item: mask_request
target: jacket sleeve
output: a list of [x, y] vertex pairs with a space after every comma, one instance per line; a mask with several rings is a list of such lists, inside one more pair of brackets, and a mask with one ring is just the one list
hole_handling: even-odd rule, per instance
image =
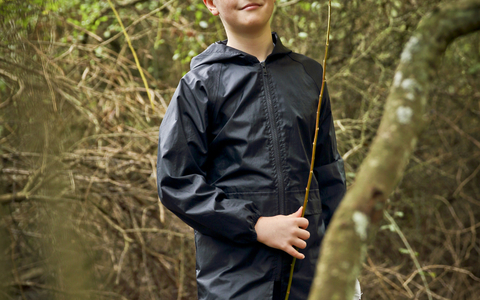
[[346, 181], [343, 160], [337, 150], [337, 146], [333, 120], [327, 87], [325, 84], [325, 89], [322, 101], [319, 128], [315, 158], [314, 174], [318, 180], [322, 205], [322, 212], [326, 228], [345, 193], [346, 189]]
[[239, 243], [247, 243], [256, 241], [257, 237], [254, 227], [260, 215], [257, 209], [252, 201], [237, 199], [229, 199], [223, 191], [207, 182], [204, 167], [207, 162], [208, 144], [208, 103], [207, 90], [202, 83], [197, 80], [185, 76], [181, 81], [170, 103], [159, 130], [159, 137], [157, 163], [157, 185], [159, 197], [164, 205], [188, 225], [203, 234], [221, 238], [226, 238]]

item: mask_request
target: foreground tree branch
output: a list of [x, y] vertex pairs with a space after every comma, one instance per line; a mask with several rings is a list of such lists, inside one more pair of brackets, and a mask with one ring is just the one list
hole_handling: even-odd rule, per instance
[[353, 299], [355, 279], [360, 273], [361, 264], [365, 256], [366, 248], [367, 230], [376, 228], [383, 215], [385, 201], [401, 178], [425, 122], [424, 117], [427, 101], [427, 97], [438, 63], [447, 47], [455, 38], [480, 30], [480, 0], [469, 0], [441, 6], [422, 19], [417, 29], [406, 45], [401, 57], [401, 62], [397, 69], [387, 101], [383, 118], [369, 154], [360, 167], [354, 186], [349, 190], [331, 223], [324, 239], [321, 254], [309, 299], [332, 300]]

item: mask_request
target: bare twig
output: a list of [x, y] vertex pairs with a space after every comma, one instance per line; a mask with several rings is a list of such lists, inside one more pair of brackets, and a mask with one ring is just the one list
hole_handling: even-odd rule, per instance
[[466, 184], [476, 177], [476, 176], [480, 170], [480, 164], [465, 180], [463, 180], [454, 192], [453, 194], [454, 196], [458, 195]]
[[456, 131], [461, 135], [465, 137], [469, 140], [477, 147], [480, 149], [480, 142], [465, 132], [461, 129], [455, 124], [450, 120], [441, 114], [437, 112], [436, 111], [436, 115], [437, 115], [448, 124]]
[[[387, 211], [384, 211], [384, 215], [387, 219], [393, 226], [393, 227], [401, 239], [407, 249], [409, 254], [417, 269], [418, 270], [422, 269], [416, 257], [415, 251], [411, 248], [410, 244], [401, 230], [395, 221], [390, 215]], [[432, 294], [428, 286], [428, 284], [424, 273], [419, 272], [421, 277], [429, 300], [432, 300]], [[404, 286], [408, 285], [405, 281]]]
[[1, 103], [0, 104], [0, 109], [1, 109], [7, 106], [12, 99], [14, 100], [18, 99], [23, 92], [25, 88], [25, 85], [23, 81], [16, 76], [4, 70], [0, 69], [0, 74], [5, 76], [9, 78], [14, 81], [16, 81], [19, 86], [19, 90], [11, 97], [7, 98], [8, 99]]

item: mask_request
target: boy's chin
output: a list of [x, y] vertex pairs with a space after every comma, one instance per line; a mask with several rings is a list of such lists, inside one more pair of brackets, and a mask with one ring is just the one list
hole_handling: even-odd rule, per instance
[[249, 34], [253, 34], [262, 32], [266, 30], [271, 31], [270, 27], [268, 22], [255, 21], [251, 21], [247, 22], [239, 26], [235, 26], [233, 31], [236, 33]]

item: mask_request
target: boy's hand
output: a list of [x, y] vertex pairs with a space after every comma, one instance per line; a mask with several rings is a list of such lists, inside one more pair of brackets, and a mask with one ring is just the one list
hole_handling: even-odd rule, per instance
[[271, 217], [260, 217], [255, 226], [258, 241], [270, 247], [282, 250], [298, 259], [305, 259], [304, 255], [297, 251], [294, 247], [304, 249], [307, 245], [305, 241], [310, 237], [310, 233], [306, 229], [309, 223], [307, 219], [301, 217], [302, 213], [302, 206], [296, 212], [290, 215], [279, 215]]

